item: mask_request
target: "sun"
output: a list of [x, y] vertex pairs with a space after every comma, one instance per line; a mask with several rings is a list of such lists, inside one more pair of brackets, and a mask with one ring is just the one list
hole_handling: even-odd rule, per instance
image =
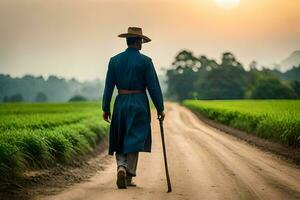
[[232, 8], [238, 6], [240, 4], [240, 0], [215, 0], [218, 5], [226, 8]]

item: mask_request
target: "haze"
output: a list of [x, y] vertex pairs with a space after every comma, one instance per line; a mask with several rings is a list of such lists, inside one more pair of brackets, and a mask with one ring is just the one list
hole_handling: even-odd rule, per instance
[[229, 9], [221, 6], [213, 0], [76, 0], [1, 0], [0, 5], [0, 73], [10, 74], [14, 76], [21, 76], [25, 74], [42, 75], [46, 76], [52, 74], [69, 78], [74, 77], [80, 80], [90, 80], [96, 78], [104, 78], [108, 61], [110, 57], [124, 50], [126, 46], [124, 39], [118, 38], [117, 35], [127, 31], [127, 26], [138, 26], [143, 28], [144, 34], [150, 37], [153, 41], [143, 46], [142, 52], [152, 57], [158, 72], [163, 73], [162, 69], [170, 66], [176, 53], [183, 49], [191, 50], [197, 55], [203, 54], [219, 60], [222, 52], [227, 51], [233, 52], [240, 61], [246, 66], [253, 60], [257, 60], [261, 64], [270, 66], [281, 61], [294, 51], [300, 49], [300, 0], [241, 0], [239, 5]]

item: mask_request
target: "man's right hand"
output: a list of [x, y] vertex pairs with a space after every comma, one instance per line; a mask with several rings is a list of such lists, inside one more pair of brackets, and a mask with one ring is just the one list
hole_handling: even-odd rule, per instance
[[103, 112], [103, 119], [109, 123], [110, 123], [111, 118], [111, 114], [108, 112]]
[[161, 113], [158, 113], [158, 119], [159, 121], [163, 121], [165, 117], [165, 114], [163, 110]]

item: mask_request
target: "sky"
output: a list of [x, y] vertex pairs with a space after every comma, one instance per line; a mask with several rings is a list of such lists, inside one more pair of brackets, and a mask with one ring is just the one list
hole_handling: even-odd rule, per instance
[[294, 51], [300, 49], [300, 0], [295, 0], [0, 0], [0, 73], [9, 74], [13, 76], [21, 76], [25, 74], [41, 75], [46, 76], [53, 74], [67, 78], [75, 77], [80, 80], [90, 80], [105, 77], [108, 62], [111, 57], [125, 50], [126, 46], [125, 39], [116, 37], [118, 34], [126, 32], [129, 26], [143, 27], [143, 33], [153, 40], [149, 43], [145, 44], [141, 52], [151, 57], [159, 74], [170, 67], [174, 58], [179, 51], [184, 49], [192, 51], [196, 56], [205, 55], [220, 61], [222, 52], [231, 51], [246, 68], [253, 59], [262, 65], [272, 66], [281, 61]]

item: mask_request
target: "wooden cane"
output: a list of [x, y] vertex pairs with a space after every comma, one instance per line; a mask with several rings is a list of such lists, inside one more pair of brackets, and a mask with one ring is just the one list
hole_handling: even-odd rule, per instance
[[164, 134], [163, 123], [163, 119], [159, 119], [160, 129], [162, 141], [163, 152], [164, 158], [165, 169], [167, 182], [168, 190], [167, 192], [170, 193], [168, 192], [172, 192], [171, 183], [169, 174], [168, 169], [167, 158], [165, 145]]

